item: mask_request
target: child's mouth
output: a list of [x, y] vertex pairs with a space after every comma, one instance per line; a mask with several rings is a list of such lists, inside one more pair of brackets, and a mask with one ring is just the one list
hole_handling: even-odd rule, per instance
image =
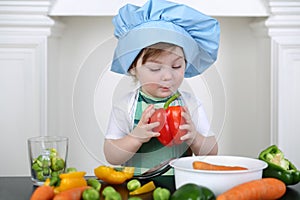
[[162, 87], [160, 88], [164, 91], [169, 91], [170, 89], [170, 87]]

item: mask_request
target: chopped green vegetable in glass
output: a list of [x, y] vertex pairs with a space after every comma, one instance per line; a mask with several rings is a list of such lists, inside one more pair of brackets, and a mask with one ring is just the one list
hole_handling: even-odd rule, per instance
[[53, 157], [51, 160], [51, 168], [55, 171], [63, 170], [65, 167], [65, 161], [61, 158], [57, 157]]
[[76, 172], [78, 170], [74, 167], [70, 167], [66, 169], [66, 173]]
[[35, 162], [34, 164], [33, 162], [32, 169], [35, 171], [40, 171], [43, 169], [38, 165], [39, 164]]
[[32, 167], [33, 172], [34, 170], [35, 176], [39, 181], [45, 181], [47, 178], [55, 176], [59, 176], [60, 173], [62, 173], [65, 167], [65, 163], [64, 159], [60, 158], [58, 154], [56, 149], [52, 148], [53, 149], [45, 149], [43, 153], [33, 160]]
[[51, 173], [51, 169], [47, 167], [44, 167], [42, 171], [44, 176], [50, 176]]
[[58, 157], [58, 153], [56, 149], [55, 148], [51, 148], [50, 151], [50, 158], [57, 157]]
[[36, 174], [36, 178], [41, 181], [45, 181], [46, 178], [44, 176], [43, 171], [37, 171]]

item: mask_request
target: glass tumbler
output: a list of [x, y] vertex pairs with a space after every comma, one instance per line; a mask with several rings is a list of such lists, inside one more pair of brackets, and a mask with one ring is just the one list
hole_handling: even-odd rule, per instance
[[57, 176], [61, 173], [63, 173], [66, 167], [66, 164], [68, 152], [68, 138], [60, 136], [39, 136], [37, 137], [29, 138], [27, 142], [28, 142], [28, 149], [30, 165], [31, 173], [31, 177], [33, 184], [38, 186], [43, 185], [46, 179], [53, 176]]

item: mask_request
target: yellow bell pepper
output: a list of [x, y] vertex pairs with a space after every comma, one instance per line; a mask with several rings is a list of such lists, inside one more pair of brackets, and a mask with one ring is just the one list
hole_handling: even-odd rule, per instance
[[112, 184], [121, 184], [125, 182], [127, 180], [133, 177], [134, 173], [134, 167], [125, 167], [120, 171], [118, 171], [112, 167], [108, 166], [100, 166], [96, 168], [95, 167], [94, 172], [95, 176], [99, 179], [107, 183]]
[[86, 173], [87, 172], [82, 172], [78, 171], [80, 172], [76, 172], [64, 173], [59, 175], [60, 181], [60, 183], [58, 187], [55, 187], [55, 193], [57, 193], [70, 189], [83, 186], [87, 186], [87, 182], [85, 178], [84, 177]]
[[145, 184], [133, 191], [128, 194], [132, 195], [138, 195], [150, 192], [154, 190], [155, 190], [156, 187], [153, 181], [151, 181]]

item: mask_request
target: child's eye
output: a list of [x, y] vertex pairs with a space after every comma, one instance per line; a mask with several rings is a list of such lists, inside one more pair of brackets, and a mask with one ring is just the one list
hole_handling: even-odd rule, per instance
[[152, 72], [158, 71], [161, 69], [159, 68], [150, 68], [150, 71], [154, 71]]
[[178, 66], [174, 66], [171, 68], [175, 69], [179, 69], [183, 66], [180, 65]]

